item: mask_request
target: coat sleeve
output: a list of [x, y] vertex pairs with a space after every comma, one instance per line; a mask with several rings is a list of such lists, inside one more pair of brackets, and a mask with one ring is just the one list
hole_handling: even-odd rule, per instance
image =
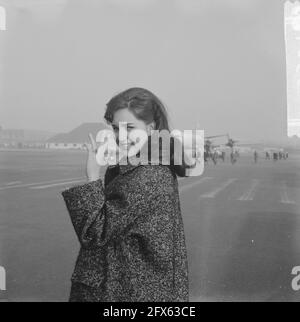
[[155, 166], [140, 166], [134, 170], [135, 173], [131, 180], [126, 181], [126, 187], [119, 189], [113, 193], [105, 196], [104, 191], [103, 183], [101, 179], [70, 188], [62, 192], [73, 225], [79, 240], [83, 247], [101, 247], [113, 240], [121, 238], [138, 217], [150, 215], [153, 209], [153, 205], [160, 200], [166, 197], [166, 193], [170, 194], [171, 189], [170, 185], [166, 184], [165, 171], [161, 166]]

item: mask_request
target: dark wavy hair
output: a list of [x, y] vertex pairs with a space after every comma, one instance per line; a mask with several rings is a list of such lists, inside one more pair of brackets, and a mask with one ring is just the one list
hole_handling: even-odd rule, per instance
[[[166, 108], [158, 97], [148, 90], [143, 88], [136, 87], [130, 88], [116, 95], [107, 103], [104, 118], [108, 124], [112, 124], [115, 112], [121, 109], [128, 109], [134, 114], [136, 118], [143, 121], [147, 124], [154, 123], [154, 130], [160, 130], [158, 131], [166, 130], [170, 132]], [[182, 177], [186, 176], [186, 169], [191, 167], [184, 162], [184, 149], [182, 148], [183, 152], [181, 156], [174, 155], [174, 148], [176, 144], [182, 144], [181, 141], [174, 137], [171, 137], [170, 142], [170, 164], [169, 166], [173, 174]], [[180, 156], [182, 158], [180, 162], [175, 162]], [[160, 150], [161, 148], [161, 139], [160, 141]], [[148, 142], [150, 142], [150, 136], [149, 138]], [[174, 163], [180, 163], [179, 165]]]

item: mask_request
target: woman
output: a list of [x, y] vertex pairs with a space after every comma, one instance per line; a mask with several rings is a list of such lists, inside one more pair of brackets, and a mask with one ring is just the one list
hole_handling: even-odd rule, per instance
[[[189, 301], [188, 265], [184, 231], [178, 189], [177, 175], [184, 176], [186, 165], [174, 165], [175, 156], [171, 148], [171, 165], [162, 165], [162, 155], [153, 163], [133, 165], [129, 162], [108, 167], [105, 174], [104, 183], [100, 176], [101, 170], [95, 159], [95, 143], [92, 137], [92, 147], [88, 151], [87, 174], [90, 182], [64, 190], [62, 194], [64, 199], [81, 246], [72, 277], [72, 287], [69, 301], [126, 301], [130, 302], [145, 301]], [[152, 130], [169, 130], [165, 108], [159, 99], [150, 91], [140, 88], [132, 88], [115, 96], [108, 102], [105, 117], [106, 121], [111, 124], [115, 133], [116, 141], [120, 148], [127, 149], [128, 145], [119, 140], [119, 122], [127, 122], [127, 131], [138, 129], [146, 131], [150, 140]], [[129, 146], [135, 144], [129, 140]]]

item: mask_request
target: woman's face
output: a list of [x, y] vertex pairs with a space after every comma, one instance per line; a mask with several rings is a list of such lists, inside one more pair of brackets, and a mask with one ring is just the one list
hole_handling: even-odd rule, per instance
[[[118, 144], [120, 149], [129, 150], [131, 146], [134, 146], [136, 142], [131, 140], [129, 136], [131, 131], [134, 130], [141, 130], [145, 131], [148, 135], [150, 134], [150, 130], [154, 128], [152, 123], [147, 125], [144, 121], [137, 119], [133, 113], [127, 109], [124, 108], [119, 110], [115, 112], [112, 124], [112, 127], [115, 134], [117, 144]], [[121, 126], [123, 129], [127, 131], [127, 138], [120, 140], [119, 135]], [[122, 122], [126, 122], [126, 124], [119, 124]]]

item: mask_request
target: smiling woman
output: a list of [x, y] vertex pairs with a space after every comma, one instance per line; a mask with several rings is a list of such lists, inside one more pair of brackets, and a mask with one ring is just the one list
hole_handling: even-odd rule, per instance
[[[92, 143], [88, 151], [88, 183], [70, 188], [62, 192], [67, 207], [81, 246], [72, 279], [70, 301], [189, 301], [188, 266], [184, 230], [179, 197], [177, 175], [184, 174], [184, 166], [164, 165], [161, 158], [151, 159], [152, 162], [133, 165], [129, 160], [128, 164], [108, 167], [103, 180], [99, 178], [100, 166], [96, 164], [96, 158], [93, 149], [95, 143], [92, 137]], [[152, 129], [169, 129], [164, 107], [152, 93], [142, 88], [132, 88], [116, 96], [108, 103], [105, 118], [114, 128], [118, 144], [118, 122], [125, 121], [129, 124], [129, 130], [134, 128], [144, 129], [149, 135]]]

